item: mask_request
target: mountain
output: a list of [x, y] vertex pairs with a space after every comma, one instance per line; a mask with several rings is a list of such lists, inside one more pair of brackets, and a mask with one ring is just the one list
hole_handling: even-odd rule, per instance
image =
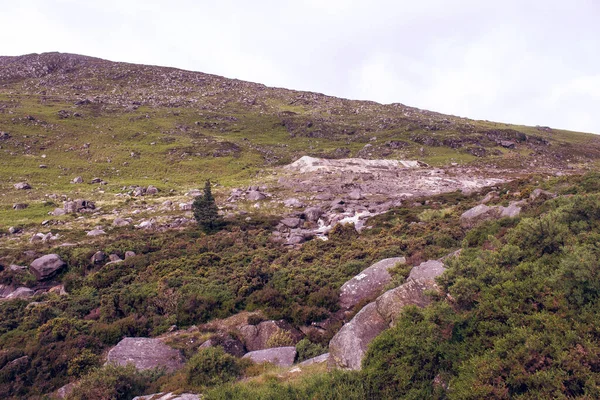
[[[597, 398], [600, 385], [598, 239], [600, 232], [600, 138], [590, 134], [459, 118], [397, 104], [386, 105], [278, 88], [179, 69], [114, 62], [74, 54], [48, 53], [0, 58], [0, 398], [41, 398], [47, 395], [77, 399], [124, 398], [155, 393], [203, 393], [206, 398]], [[207, 233], [193, 219], [207, 203], [215, 223]], [[195, 202], [204, 187], [215, 199]]]

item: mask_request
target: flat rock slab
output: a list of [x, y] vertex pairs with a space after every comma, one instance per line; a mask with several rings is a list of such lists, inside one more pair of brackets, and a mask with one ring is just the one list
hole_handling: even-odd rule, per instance
[[444, 264], [440, 261], [436, 260], [429, 260], [411, 269], [408, 279], [419, 280], [424, 280], [433, 281], [437, 277], [442, 274], [445, 270]]
[[380, 294], [383, 288], [390, 282], [392, 278], [388, 270], [399, 263], [406, 263], [405, 257], [396, 257], [382, 260], [374, 264], [361, 272], [350, 280], [343, 284], [340, 290], [340, 307], [345, 310], [351, 309], [365, 299], [371, 299]]
[[319, 356], [308, 359], [298, 364], [298, 365], [302, 366], [306, 366], [316, 364], [320, 364], [328, 361], [330, 356], [330, 353], [326, 353]]
[[294, 360], [296, 356], [296, 351], [295, 347], [291, 346], [284, 347], [280, 347], [254, 351], [247, 353], [242, 357], [251, 359], [255, 363], [261, 363], [268, 362], [273, 364], [277, 366], [286, 367], [293, 365]]
[[156, 368], [164, 368], [168, 371], [171, 372], [180, 368], [184, 365], [184, 361], [179, 351], [168, 346], [158, 339], [148, 338], [133, 338], [129, 337], [122, 340], [108, 352], [107, 363], [111, 363], [124, 366], [130, 363], [134, 365], [138, 370], [144, 370]]
[[61, 269], [67, 265], [57, 254], [48, 254], [36, 259], [30, 264], [30, 268], [31, 272], [35, 275], [38, 280], [42, 280], [50, 278], [56, 274]]

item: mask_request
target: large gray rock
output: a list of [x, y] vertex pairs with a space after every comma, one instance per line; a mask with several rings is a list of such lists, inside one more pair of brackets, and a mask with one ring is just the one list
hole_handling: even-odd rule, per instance
[[213, 347], [217, 346], [222, 347], [225, 352], [232, 355], [236, 357], [242, 357], [246, 353], [244, 345], [242, 342], [228, 335], [224, 337], [216, 337], [208, 340], [203, 343], [199, 348], [206, 348]]
[[18, 190], [27, 190], [31, 189], [31, 187], [28, 183], [24, 182], [20, 182], [15, 184], [14, 183], [14, 188]]
[[521, 207], [522, 202], [511, 202], [508, 207], [499, 206], [500, 214], [501, 217], [508, 217], [513, 218], [517, 216], [521, 213], [522, 208]]
[[375, 302], [372, 302], [359, 311], [351, 321], [342, 326], [340, 330], [331, 340], [329, 346], [329, 365], [343, 369], [357, 370], [361, 369], [362, 360], [367, 350], [368, 346], [375, 337], [388, 327], [388, 323], [377, 311]]
[[337, 368], [357, 370], [361, 368], [361, 363], [368, 346], [375, 337], [389, 326], [394, 324], [402, 309], [408, 305], [414, 305], [420, 307], [424, 307], [429, 304], [430, 299], [424, 292], [436, 288], [435, 278], [443, 273], [445, 269], [442, 262], [435, 260], [430, 260], [413, 268], [406, 282], [397, 288], [389, 290], [380, 296], [373, 302], [364, 307], [350, 322], [344, 325], [331, 341], [329, 347], [330, 352], [329, 365]]
[[30, 268], [31, 272], [35, 275], [38, 280], [42, 280], [50, 278], [57, 274], [59, 270], [66, 266], [66, 263], [56, 254], [49, 254], [36, 259], [30, 264]]
[[281, 347], [266, 349], [262, 350], [252, 351], [244, 355], [243, 358], [247, 358], [251, 360], [255, 363], [261, 363], [268, 362], [278, 366], [285, 367], [293, 365], [294, 360], [296, 356], [296, 351], [295, 347], [291, 346]]
[[291, 344], [295, 344], [301, 340], [304, 336], [300, 331], [292, 327], [290, 324], [283, 320], [275, 321], [272, 320], [268, 321], [264, 321], [256, 325], [245, 325], [240, 327], [239, 331], [246, 348], [249, 351], [261, 350], [270, 347], [269, 341], [275, 334], [283, 334], [288, 335], [292, 342]]
[[281, 220], [281, 223], [287, 227], [290, 228], [296, 228], [301, 224], [301, 220], [299, 218], [289, 217]]
[[164, 368], [170, 372], [174, 371], [180, 368], [184, 365], [184, 361], [179, 351], [168, 346], [158, 339], [148, 338], [136, 338], [128, 337], [123, 339], [107, 353], [107, 363], [110, 363], [123, 366], [131, 363], [139, 370], [146, 370], [156, 368]]
[[5, 297], [7, 299], [23, 299], [28, 298], [33, 296], [35, 292], [31, 289], [26, 287], [19, 287]]
[[306, 209], [305, 209], [304, 213], [303, 213], [306, 220], [310, 222], [317, 222], [319, 219], [324, 213], [324, 211], [319, 207], [310, 207]]
[[340, 307], [345, 310], [351, 309], [362, 301], [371, 299], [380, 294], [384, 287], [390, 282], [392, 278], [388, 270], [399, 263], [406, 263], [405, 257], [396, 257], [382, 260], [374, 264], [361, 272], [350, 280], [343, 284], [340, 290]]
[[257, 190], [253, 190], [249, 191], [246, 198], [251, 201], [257, 201], [262, 200], [266, 198], [266, 195], [262, 193]]
[[464, 212], [460, 217], [460, 222], [463, 227], [468, 228], [472, 227], [479, 222], [486, 220], [497, 218], [499, 217], [500, 213], [499, 209], [496, 207], [491, 207], [484, 204], [480, 204]]

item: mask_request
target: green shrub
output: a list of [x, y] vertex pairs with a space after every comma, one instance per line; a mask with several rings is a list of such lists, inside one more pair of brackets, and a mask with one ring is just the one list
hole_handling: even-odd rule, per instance
[[128, 400], [145, 392], [147, 377], [137, 371], [133, 365], [124, 366], [116, 366], [110, 364], [95, 370], [81, 379], [79, 383], [67, 398], [69, 400], [96, 400], [101, 399]]
[[220, 347], [211, 347], [206, 349], [202, 349], [187, 362], [185, 369], [186, 381], [189, 386], [199, 389], [232, 381], [240, 377], [244, 368], [247, 364], [247, 360], [242, 360], [228, 354]]

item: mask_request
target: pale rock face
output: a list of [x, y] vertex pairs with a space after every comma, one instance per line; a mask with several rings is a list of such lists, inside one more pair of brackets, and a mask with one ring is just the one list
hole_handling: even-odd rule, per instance
[[287, 346], [285, 347], [280, 347], [261, 350], [253, 351], [246, 354], [241, 358], [247, 358], [251, 360], [255, 363], [261, 363], [268, 362], [281, 367], [288, 367], [292, 365], [296, 356], [296, 349], [292, 346]]
[[349, 310], [362, 301], [366, 299], [371, 299], [380, 294], [385, 285], [389, 283], [392, 278], [387, 270], [400, 263], [406, 263], [405, 257], [396, 257], [379, 261], [363, 271], [342, 285], [340, 292], [340, 307], [345, 310]]
[[30, 268], [31, 272], [35, 275], [38, 280], [42, 280], [50, 278], [56, 274], [59, 270], [63, 268], [67, 264], [56, 254], [49, 254], [36, 259], [30, 264]]
[[334, 368], [357, 370], [361, 368], [361, 364], [368, 346], [374, 338], [390, 326], [394, 325], [396, 319], [407, 305], [414, 305], [418, 307], [424, 307], [429, 304], [430, 299], [425, 292], [436, 288], [435, 278], [443, 273], [445, 269], [442, 262], [437, 260], [430, 260], [413, 268], [405, 283], [394, 289], [389, 290], [359, 311], [352, 320], [343, 326], [330, 342], [329, 348], [330, 352], [329, 365]]
[[129, 337], [123, 339], [107, 353], [107, 364], [110, 363], [124, 366], [130, 363], [134, 365], [138, 370], [144, 370], [162, 367], [171, 372], [183, 367], [184, 361], [179, 351], [168, 346], [158, 339], [148, 338], [135, 338]]

